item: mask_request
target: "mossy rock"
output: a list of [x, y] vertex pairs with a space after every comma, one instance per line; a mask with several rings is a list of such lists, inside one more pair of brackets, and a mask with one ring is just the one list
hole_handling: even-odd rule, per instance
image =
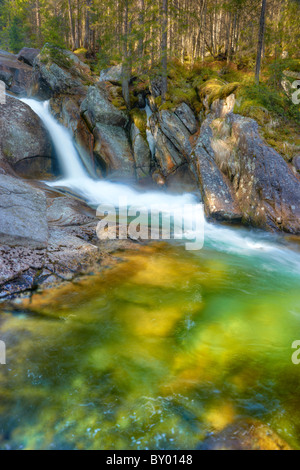
[[66, 69], [70, 69], [74, 64], [74, 63], [69, 56], [64, 52], [67, 52], [63, 49], [57, 46], [52, 45], [48, 43], [43, 47], [43, 48], [40, 54], [40, 59], [43, 64], [47, 64], [50, 62], [55, 62], [58, 66], [63, 68]]
[[236, 92], [240, 85], [239, 83], [232, 83], [226, 84], [219, 80], [215, 79], [209, 81], [205, 83], [200, 88], [199, 92], [202, 99], [208, 95], [208, 102], [209, 106], [218, 99], [223, 100], [232, 94]]

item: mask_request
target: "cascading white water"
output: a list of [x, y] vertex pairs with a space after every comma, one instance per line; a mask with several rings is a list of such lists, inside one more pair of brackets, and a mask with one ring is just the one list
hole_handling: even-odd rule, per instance
[[[95, 206], [102, 204], [111, 204], [117, 207], [121, 198], [126, 198], [129, 206], [150, 208], [154, 206], [161, 207], [166, 204], [172, 211], [180, 210], [186, 205], [196, 203], [194, 196], [190, 194], [178, 195], [172, 195], [165, 193], [152, 191], [141, 193], [123, 184], [119, 184], [101, 180], [94, 180], [87, 173], [73, 142], [70, 132], [57, 122], [51, 114], [47, 102], [43, 103], [30, 99], [22, 99], [40, 118], [51, 136], [63, 173], [63, 178], [47, 184], [53, 187], [63, 187], [68, 188], [85, 199], [90, 205]], [[283, 266], [288, 270], [299, 273], [300, 269], [300, 254], [277, 243], [276, 238], [269, 234], [251, 231], [244, 229], [235, 229], [205, 222], [205, 245], [215, 250], [242, 256], [256, 256], [263, 262], [268, 263], [267, 269], [280, 270]], [[147, 113], [149, 119], [151, 111], [148, 106]]]
[[30, 99], [22, 99], [21, 101], [30, 106], [33, 111], [39, 116], [50, 134], [56, 152], [65, 178], [68, 180], [76, 179], [87, 176], [85, 169], [79, 158], [71, 137], [69, 131], [62, 126], [58, 124], [54, 117], [53, 117], [49, 111], [49, 102], [40, 102]]
[[155, 148], [156, 148], [155, 144], [155, 140], [152, 133], [150, 129], [150, 117], [152, 116], [152, 112], [149, 105], [147, 104], [145, 108], [145, 109], [147, 116], [147, 127], [146, 131], [147, 139], [149, 146], [152, 158], [156, 157], [155, 156]]

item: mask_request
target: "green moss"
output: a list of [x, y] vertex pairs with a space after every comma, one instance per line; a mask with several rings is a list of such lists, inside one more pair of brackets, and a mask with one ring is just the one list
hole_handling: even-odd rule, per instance
[[241, 87], [238, 91], [234, 112], [253, 119], [260, 125], [260, 132], [265, 141], [284, 157], [288, 162], [300, 152], [300, 142], [299, 135], [300, 115], [299, 108], [280, 90], [265, 84], [256, 85], [253, 83]]
[[147, 116], [146, 111], [138, 109], [139, 108], [133, 108], [130, 113], [130, 116], [132, 121], [139, 130], [140, 131], [142, 136], [145, 138], [147, 137], [146, 133], [147, 129]]

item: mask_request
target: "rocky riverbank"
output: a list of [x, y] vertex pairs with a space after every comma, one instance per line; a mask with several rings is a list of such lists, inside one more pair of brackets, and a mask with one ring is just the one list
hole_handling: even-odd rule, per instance
[[221, 222], [242, 224], [268, 230], [298, 235], [300, 231], [300, 199], [299, 168], [297, 157], [289, 161], [266, 143], [255, 120], [235, 113], [237, 85], [204, 78], [192, 85], [193, 99], [170, 100], [167, 104], [161, 106], [161, 84], [158, 78], [146, 82], [135, 76], [131, 82], [132, 110], [128, 112], [122, 97], [121, 68], [117, 66], [101, 72], [100, 79], [76, 55], [48, 44], [41, 51], [24, 48], [17, 56], [0, 51], [0, 78], [13, 96], [7, 96], [6, 104], [0, 105], [0, 252], [0, 285], [2, 298], [30, 291], [38, 286], [73, 279], [81, 273], [94, 272], [115, 249], [132, 246], [132, 242], [100, 244], [96, 237], [97, 220], [94, 212], [82, 201], [57, 191], [53, 191], [36, 181], [55, 179], [61, 172], [51, 140], [39, 118], [28, 106], [16, 98], [25, 96], [40, 100], [50, 100], [51, 113], [72, 133], [82, 160], [88, 172], [97, 177], [164, 191], [191, 192], [204, 202], [207, 218]]

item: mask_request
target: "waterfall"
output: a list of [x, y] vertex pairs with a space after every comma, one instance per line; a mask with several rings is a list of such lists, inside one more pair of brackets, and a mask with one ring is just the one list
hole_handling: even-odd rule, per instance
[[[45, 182], [52, 187], [65, 187], [82, 197], [92, 206], [96, 207], [100, 204], [111, 204], [118, 208], [120, 199], [125, 197], [130, 207], [147, 207], [145, 208], [168, 206], [172, 212], [181, 211], [184, 206], [196, 203], [195, 197], [191, 194], [175, 195], [157, 191], [140, 192], [124, 184], [113, 183], [107, 180], [95, 180], [90, 177], [81, 161], [72, 139], [71, 133], [55, 120], [49, 110], [48, 102], [43, 103], [30, 99], [22, 99], [21, 101], [28, 105], [40, 118], [51, 136], [63, 173], [63, 178], [53, 182]], [[263, 267], [265, 262], [267, 269], [278, 271], [283, 267], [294, 272], [300, 272], [300, 254], [296, 251], [289, 248], [279, 243], [278, 237], [269, 233], [241, 228], [230, 228], [205, 221], [205, 246], [214, 250], [240, 256], [257, 256]], [[147, 111], [148, 119], [151, 112], [150, 107]]]
[[54, 117], [50, 114], [49, 107], [49, 102], [40, 102], [30, 99], [22, 99], [21, 101], [31, 107], [32, 110], [39, 116], [50, 135], [64, 175], [67, 180], [75, 180], [82, 177], [87, 177], [85, 169], [80, 159], [74, 145], [69, 131], [65, 128], [57, 123]]
[[155, 157], [156, 146], [154, 137], [150, 129], [150, 119], [152, 115], [152, 112], [149, 105], [147, 104], [145, 108], [145, 109], [147, 116], [147, 127], [146, 131], [147, 139], [149, 146], [152, 158], [153, 160]]

